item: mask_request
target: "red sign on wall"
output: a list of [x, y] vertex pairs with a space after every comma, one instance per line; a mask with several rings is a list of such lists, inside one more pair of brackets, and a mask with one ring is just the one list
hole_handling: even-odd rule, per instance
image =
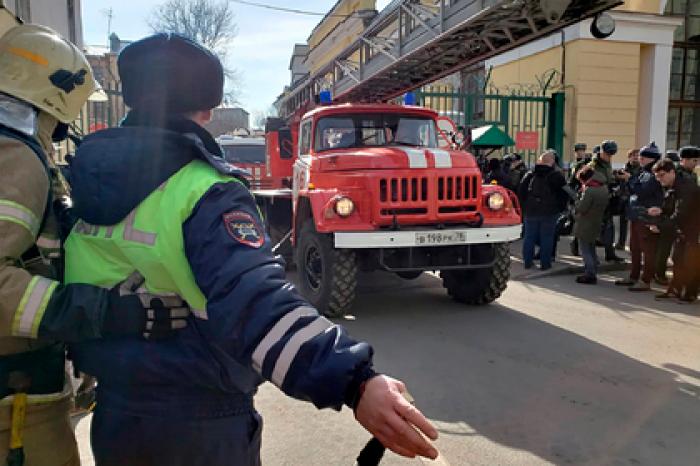
[[539, 146], [539, 133], [537, 132], [520, 131], [516, 133], [516, 148], [526, 150], [537, 150]]

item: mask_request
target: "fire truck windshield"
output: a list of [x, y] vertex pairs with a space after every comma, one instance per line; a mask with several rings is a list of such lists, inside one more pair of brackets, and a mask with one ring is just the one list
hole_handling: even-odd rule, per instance
[[316, 126], [315, 148], [317, 152], [333, 149], [401, 145], [432, 148], [437, 147], [435, 122], [431, 118], [418, 116], [394, 114], [350, 114], [323, 118], [319, 119]]
[[238, 144], [234, 144], [230, 145], [223, 145], [224, 157], [229, 163], [265, 163], [265, 146], [261, 144], [250, 145]]

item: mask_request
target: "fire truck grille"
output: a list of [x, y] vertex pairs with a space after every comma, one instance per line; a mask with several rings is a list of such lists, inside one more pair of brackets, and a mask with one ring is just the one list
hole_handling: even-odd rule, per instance
[[378, 179], [379, 197], [379, 203], [377, 213], [382, 220], [404, 217], [417, 221], [423, 221], [456, 220], [462, 218], [465, 213], [477, 211], [479, 195], [478, 176], [454, 174], [456, 175], [426, 176], [413, 176], [382, 178]]
[[380, 179], [380, 202], [385, 203], [389, 202], [393, 203], [402, 202], [424, 202], [428, 200], [428, 179], [424, 177], [418, 178], [402, 178]]
[[438, 177], [437, 184], [437, 201], [455, 201], [476, 199], [477, 193], [477, 177], [449, 176]]
[[[385, 203], [418, 202], [424, 202], [428, 200], [430, 195], [429, 180], [425, 177], [418, 178], [398, 178], [380, 179], [379, 186], [380, 202]], [[472, 200], [477, 199], [477, 178], [472, 176], [443, 176], [437, 178], [436, 190], [437, 194], [437, 201], [449, 201]]]

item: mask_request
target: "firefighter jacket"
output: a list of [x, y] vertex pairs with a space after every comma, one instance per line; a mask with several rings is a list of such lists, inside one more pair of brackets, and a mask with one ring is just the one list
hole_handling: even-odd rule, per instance
[[8, 373], [17, 370], [28, 373], [32, 381], [29, 400], [47, 401], [47, 394], [56, 399], [68, 396], [68, 388], [64, 387], [64, 345], [54, 342], [99, 337], [98, 325], [106, 308], [105, 289], [83, 285], [62, 286], [59, 282], [57, 263], [60, 253], [59, 228], [55, 207], [68, 196], [67, 187], [46, 154], [51, 148], [51, 135], [55, 126], [55, 119], [40, 111], [34, 124], [38, 130], [36, 136], [28, 135], [11, 125], [13, 121], [10, 115], [0, 112], [0, 363], [0, 399], [8, 395]]
[[66, 243], [66, 281], [84, 281], [110, 287], [137, 269], [146, 279], [146, 288], [161, 293], [175, 293], [185, 298], [193, 310], [190, 325], [171, 340], [145, 343], [135, 339], [115, 339], [82, 343], [71, 348], [76, 365], [83, 371], [96, 376], [99, 382], [98, 405], [139, 415], [205, 417], [230, 415], [250, 407], [257, 386], [267, 379], [292, 397], [313, 402], [316, 406], [340, 409], [344, 402], [350, 404], [360, 383], [371, 373], [371, 346], [351, 339], [343, 328], [318, 315], [285, 279], [284, 266], [271, 254], [271, 245], [254, 199], [244, 183], [235, 176], [241, 173], [224, 161], [219, 147], [205, 130], [190, 121], [170, 122], [169, 129], [128, 125], [87, 136], [77, 153], [71, 170], [76, 214], [80, 219]]

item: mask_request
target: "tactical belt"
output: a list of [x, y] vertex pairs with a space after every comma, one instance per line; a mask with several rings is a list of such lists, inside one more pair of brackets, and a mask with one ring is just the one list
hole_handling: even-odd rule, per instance
[[19, 375], [28, 381], [28, 386], [23, 392], [29, 395], [39, 395], [63, 392], [65, 379], [65, 349], [63, 343], [55, 343], [39, 350], [0, 356], [0, 399], [13, 394], [17, 391], [11, 387], [11, 377], [15, 378]]

